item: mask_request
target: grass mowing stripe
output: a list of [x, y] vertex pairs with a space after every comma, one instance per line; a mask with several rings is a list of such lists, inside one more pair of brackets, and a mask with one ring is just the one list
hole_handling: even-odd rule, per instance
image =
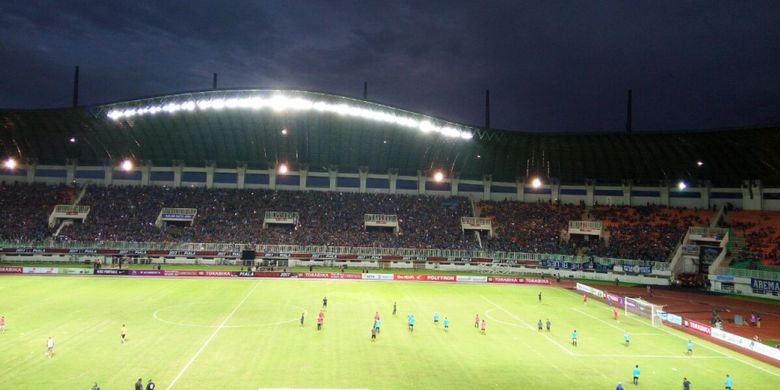
[[597, 358], [638, 358], [661, 359], [727, 359], [730, 357], [724, 356], [696, 356], [674, 355], [650, 355], [636, 354], [632, 355], [626, 354], [577, 354], [578, 357]]
[[[481, 298], [507, 314], [511, 317], [517, 320], [523, 324], [527, 328], [532, 331], [534, 331], [533, 327], [525, 321], [498, 304], [492, 301], [486, 297], [481, 295]], [[549, 341], [568, 354], [568, 355], [572, 356], [576, 355], [574, 353], [547, 335], [543, 333], [542, 335]]]
[[[532, 326], [522, 319], [496, 303], [484, 296], [480, 295], [481, 298], [507, 314], [511, 317], [523, 324], [526, 328], [533, 332], [534, 328]], [[555, 364], [554, 361], [545, 358], [540, 352], [535, 349], [532, 349], [533, 353], [537, 355], [540, 359], [544, 359], [554, 368], [560, 373], [571, 380], [573, 378], [568, 374], [566, 370]], [[542, 334], [546, 339], [550, 341], [554, 344], [561, 348], [570, 355], [574, 356], [574, 353], [568, 350], [564, 347], [556, 342], [548, 336], [544, 334]]]
[[601, 322], [607, 325], [608, 326], [618, 330], [624, 333], [626, 332], [626, 329], [621, 328], [604, 320], [587, 313], [577, 308], [572, 308], [572, 310], [596, 320]]
[[213, 339], [216, 335], [224, 326], [236, 312], [258, 287], [259, 283], [255, 282], [253, 287], [223, 320], [210, 336], [179, 372], [166, 388], [166, 390], [170, 390], [198, 357]]

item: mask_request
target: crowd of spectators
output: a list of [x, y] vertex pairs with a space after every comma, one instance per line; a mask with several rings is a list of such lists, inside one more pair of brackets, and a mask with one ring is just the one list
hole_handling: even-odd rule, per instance
[[708, 226], [711, 209], [695, 209], [673, 208], [652, 205], [635, 207], [621, 206], [597, 206], [592, 208], [587, 218], [602, 221], [609, 231], [608, 245], [600, 245], [593, 247], [590, 253], [597, 256], [658, 261], [665, 261], [677, 244], [685, 235], [689, 227], [696, 226]]
[[495, 233], [494, 237], [489, 239], [483, 239], [483, 246], [489, 250], [539, 253], [575, 254], [576, 247], [573, 242], [565, 241], [564, 237], [570, 220], [581, 220], [585, 209], [583, 205], [572, 205], [543, 202], [529, 203], [513, 201], [482, 201], [479, 205], [482, 217], [492, 218]]
[[774, 212], [740, 210], [730, 212], [724, 225], [732, 229], [738, 237], [743, 237], [745, 241], [744, 247], [738, 248], [739, 252], [734, 254], [737, 259], [744, 259], [752, 261], [747, 268], [760, 268], [761, 263], [770, 266], [780, 266], [780, 233], [780, 213]]
[[[273, 244], [431, 248], [474, 248], [478, 245], [473, 238], [464, 238], [460, 228], [460, 216], [471, 215], [468, 200], [462, 197], [445, 198], [414, 195], [368, 194], [312, 191], [288, 191], [150, 187], [90, 187], [80, 204], [92, 206], [88, 222], [67, 227], [59, 234], [63, 240], [190, 242], [227, 242]], [[162, 228], [155, 226], [156, 218], [163, 207], [196, 208], [198, 213], [193, 226], [169, 226]], [[399, 217], [400, 232], [364, 230], [364, 214], [395, 214]], [[262, 228], [265, 211], [299, 212], [299, 222], [297, 226], [271, 225], [266, 229]]]
[[48, 218], [56, 204], [71, 204], [78, 195], [78, 188], [66, 186], [49, 186], [42, 184], [7, 184], [3, 181], [0, 185], [0, 234], [0, 241], [16, 241], [45, 239], [53, 234], [54, 230], [48, 227]]
[[[94, 186], [87, 189], [79, 204], [92, 206], [86, 223], [75, 223], [62, 229], [56, 239], [85, 241], [180, 242], [317, 245], [365, 247], [457, 249], [480, 249], [474, 232], [462, 233], [460, 217], [473, 215], [469, 200], [464, 197], [448, 197], [390, 194], [371, 194], [313, 191], [280, 191], [253, 189], [206, 189], [201, 187], [119, 186]], [[631, 207], [619, 206], [598, 206], [588, 209], [583, 204], [571, 205], [548, 202], [482, 201], [477, 205], [481, 217], [493, 218], [494, 237], [480, 236], [483, 249], [497, 251], [593, 255], [597, 256], [664, 261], [690, 226], [707, 225], [711, 210], [679, 209], [654, 206]], [[0, 240], [38, 240], [50, 237], [55, 230], [47, 226], [48, 217], [55, 204], [71, 204], [78, 194], [78, 189], [64, 186], [4, 184], [0, 187], [0, 217], [5, 221], [0, 230]], [[601, 220], [605, 226], [607, 240], [568, 238], [567, 229], [570, 220]], [[156, 219], [163, 207], [197, 208], [197, 216], [191, 226], [155, 226]], [[393, 214], [398, 216], [400, 233], [388, 229], [364, 229], [364, 214]], [[298, 225], [268, 225], [267, 229], [262, 228], [265, 211], [299, 212]], [[761, 229], [750, 226], [748, 231], [759, 239], [778, 238], [772, 225]]]

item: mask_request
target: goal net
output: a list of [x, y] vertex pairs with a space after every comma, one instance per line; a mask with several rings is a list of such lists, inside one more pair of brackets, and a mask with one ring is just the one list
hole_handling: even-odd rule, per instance
[[625, 308], [625, 314], [628, 315], [632, 314], [644, 317], [650, 320], [653, 326], [656, 327], [662, 323], [661, 313], [663, 312], [663, 306], [653, 304], [638, 298], [625, 297], [624, 302]]

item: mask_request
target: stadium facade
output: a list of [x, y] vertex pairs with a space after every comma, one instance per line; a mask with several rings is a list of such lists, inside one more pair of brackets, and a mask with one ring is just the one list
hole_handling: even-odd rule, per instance
[[[702, 209], [727, 206], [748, 210], [780, 210], [780, 156], [774, 148], [780, 143], [778, 127], [663, 132], [547, 134], [480, 128], [369, 101], [317, 92], [286, 90], [213, 90], [145, 98], [87, 107], [46, 110], [0, 110], [0, 153], [7, 165], [0, 169], [0, 181], [29, 183], [190, 187], [465, 196], [473, 200], [508, 200], [593, 205], [664, 206]], [[378, 266], [391, 262], [399, 267], [448, 266], [464, 269], [486, 263], [575, 262], [571, 255], [433, 249], [300, 247], [256, 244], [250, 249], [268, 259], [325, 263], [346, 260], [358, 266]], [[63, 242], [5, 244], [2, 256], [30, 256], [84, 259], [117, 256], [144, 256], [180, 260], [238, 258], [247, 245], [228, 243], [67, 243]], [[635, 283], [667, 284], [673, 273], [684, 270], [685, 255], [680, 244], [665, 264], [629, 259], [602, 259], [617, 272], [626, 271]], [[754, 293], [751, 282], [754, 276], [775, 280], [776, 274], [758, 275], [751, 271], [714, 268], [722, 274], [710, 274], [714, 289]], [[702, 236], [725, 244], [722, 233]], [[589, 273], [586, 277], [612, 278], [612, 274]], [[565, 275], [583, 277], [582, 271], [564, 270]], [[685, 240], [696, 240], [690, 231]], [[711, 265], [720, 265], [723, 255]]]
[[[0, 155], [20, 162], [14, 169], [0, 169], [0, 180], [10, 182], [80, 183], [115, 185], [203, 186], [209, 188], [253, 188], [462, 195], [477, 199], [562, 202], [569, 203], [632, 205], [652, 204], [702, 208], [727, 204], [750, 210], [780, 210], [780, 157], [773, 148], [780, 143], [778, 127], [660, 132], [547, 134], [488, 129], [458, 123], [368, 101], [316, 92], [284, 90], [217, 90], [152, 97], [87, 107], [47, 110], [0, 110]], [[126, 158], [135, 164], [125, 171], [120, 165]], [[541, 186], [532, 186], [533, 178], [541, 179]], [[290, 170], [284, 174], [277, 173], [281, 165]], [[442, 172], [442, 181], [433, 179], [436, 172]]]

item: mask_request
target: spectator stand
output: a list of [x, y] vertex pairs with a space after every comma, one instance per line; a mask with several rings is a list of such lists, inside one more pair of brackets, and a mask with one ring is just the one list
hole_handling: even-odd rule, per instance
[[364, 214], [364, 230], [369, 231], [387, 231], [395, 233], [396, 235], [400, 233], [400, 228], [398, 216], [394, 214]]
[[181, 226], [191, 226], [194, 224], [197, 213], [197, 208], [174, 208], [166, 207], [161, 209], [155, 222], [155, 226], [160, 227], [166, 227], [170, 225]]

